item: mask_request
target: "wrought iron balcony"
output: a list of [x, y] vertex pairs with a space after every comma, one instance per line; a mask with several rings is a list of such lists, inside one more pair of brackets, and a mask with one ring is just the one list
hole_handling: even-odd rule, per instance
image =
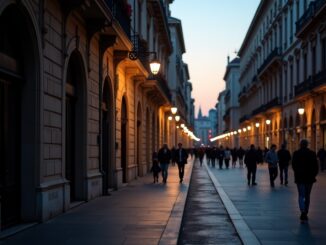
[[308, 31], [309, 29], [308, 27], [312, 21], [321, 13], [321, 10], [326, 8], [326, 0], [316, 0], [311, 2], [308, 8], [304, 13], [300, 19], [296, 22], [296, 36], [298, 37], [302, 37], [307, 29]]
[[318, 88], [319, 86], [324, 85], [326, 84], [326, 68], [315, 75], [313, 76], [309, 76], [308, 79], [305, 80], [301, 83], [295, 86], [295, 96], [298, 96], [310, 91]]
[[276, 62], [278, 62], [281, 58], [281, 49], [277, 47], [268, 55], [268, 56], [263, 63], [258, 69], [258, 74], [261, 75], [262, 75], [267, 68], [272, 65]]
[[250, 116], [249, 115], [245, 115], [243, 116], [239, 119], [239, 123], [245, 122], [246, 121], [250, 119]]
[[131, 12], [131, 7], [129, 4], [122, 2], [124, 1], [112, 0], [105, 0], [106, 3], [109, 8], [109, 10], [110, 8], [115, 19], [120, 25], [129, 38], [130, 38], [131, 28], [131, 18], [130, 20]]
[[310, 75], [308, 78], [301, 83], [295, 86], [295, 96], [297, 96], [309, 91], [310, 91], [312, 82], [312, 78]]
[[252, 116], [254, 116], [261, 113], [265, 112], [275, 107], [277, 107], [281, 106], [281, 102], [279, 98], [280, 97], [275, 97], [275, 98], [265, 104], [264, 104], [260, 106], [254, 110], [252, 112]]

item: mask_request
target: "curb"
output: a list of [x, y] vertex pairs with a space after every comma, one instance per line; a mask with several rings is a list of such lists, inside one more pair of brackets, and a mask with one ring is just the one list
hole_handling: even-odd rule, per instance
[[181, 188], [175, 203], [172, 210], [166, 226], [160, 240], [158, 244], [161, 245], [176, 245], [178, 242], [179, 235], [181, 227], [183, 217], [183, 213], [185, 208], [186, 201], [188, 194], [190, 183], [190, 181], [195, 160], [193, 159], [192, 158], [192, 162], [187, 164], [191, 164], [191, 165], [188, 170], [188, 171], [185, 172], [185, 176], [184, 180], [185, 184], [183, 184]]
[[207, 165], [208, 164], [204, 164], [213, 183], [226, 209], [235, 228], [241, 240], [244, 245], [257, 245], [261, 244], [258, 239], [254, 233], [249, 227], [226, 193], [221, 185], [215, 176]]

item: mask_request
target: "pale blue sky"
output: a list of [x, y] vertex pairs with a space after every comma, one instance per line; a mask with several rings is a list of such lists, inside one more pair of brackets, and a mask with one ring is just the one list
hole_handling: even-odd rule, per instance
[[232, 60], [235, 56], [234, 51], [239, 49], [246, 34], [255, 12], [259, 4], [260, 0], [175, 0], [171, 6], [172, 16], [181, 19], [183, 28], [186, 48], [186, 53], [183, 57], [184, 61], [189, 64], [190, 77], [193, 84], [193, 97], [195, 98], [196, 116], [200, 104], [204, 115], [208, 115], [208, 110], [215, 107], [217, 100], [218, 93], [225, 88], [225, 83], [223, 79], [227, 62], [227, 55], [229, 54]]

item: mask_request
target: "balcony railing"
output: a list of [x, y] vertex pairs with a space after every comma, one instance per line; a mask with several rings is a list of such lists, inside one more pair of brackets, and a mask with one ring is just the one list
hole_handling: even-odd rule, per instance
[[131, 12], [131, 7], [130, 5], [123, 2], [124, 1], [110, 0], [105, 0], [105, 1], [107, 5], [111, 10], [115, 19], [120, 25], [129, 38], [130, 38], [131, 28], [131, 18], [130, 20]]
[[326, 6], [326, 0], [316, 0], [312, 2], [311, 2], [308, 8], [304, 13], [300, 19], [296, 22], [296, 36], [300, 36], [301, 33], [305, 30], [308, 25], [313, 19], [320, 10], [325, 6]]
[[268, 56], [263, 63], [258, 69], [258, 74], [260, 74], [269, 66], [275, 62], [273, 61], [277, 61], [279, 57], [280, 59], [281, 53], [281, 49], [277, 47], [277, 48], [274, 49]]
[[249, 115], [245, 115], [243, 116], [239, 119], [239, 123], [245, 122], [245, 121], [250, 119], [250, 116]]
[[310, 91], [320, 86], [321, 85], [325, 85], [326, 83], [326, 68], [315, 75], [313, 76], [309, 76], [308, 79], [305, 80], [301, 83], [295, 86], [295, 96], [298, 96]]
[[281, 106], [281, 102], [279, 98], [280, 97], [275, 97], [275, 98], [265, 104], [264, 104], [260, 106], [254, 110], [252, 112], [252, 116], [254, 116], [260, 113], [265, 112], [270, 109], [276, 107]]

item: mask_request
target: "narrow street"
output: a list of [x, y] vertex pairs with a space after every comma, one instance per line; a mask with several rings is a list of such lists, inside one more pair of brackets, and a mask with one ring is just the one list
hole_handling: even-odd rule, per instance
[[180, 233], [178, 245], [186, 244], [241, 244], [241, 242], [234, 227], [226, 210], [204, 166], [200, 166], [199, 161], [196, 161], [193, 168], [193, 172], [183, 218], [183, 224]]
[[222, 170], [210, 167], [209, 168], [219, 182], [221, 186], [226, 193], [249, 227], [257, 237], [259, 241], [263, 244], [326, 244], [326, 234], [325, 230], [326, 224], [326, 197], [321, 193], [325, 193], [326, 185], [326, 173], [319, 173], [317, 179], [317, 183], [313, 186], [308, 224], [301, 224], [299, 220], [299, 210], [297, 200], [297, 190], [293, 178], [293, 172], [291, 166], [289, 169], [289, 186], [280, 185], [279, 177], [276, 181], [274, 190], [270, 187], [268, 170], [266, 164], [259, 166], [257, 170], [257, 187], [247, 186], [246, 173], [246, 168], [242, 169], [238, 167], [234, 169]]

